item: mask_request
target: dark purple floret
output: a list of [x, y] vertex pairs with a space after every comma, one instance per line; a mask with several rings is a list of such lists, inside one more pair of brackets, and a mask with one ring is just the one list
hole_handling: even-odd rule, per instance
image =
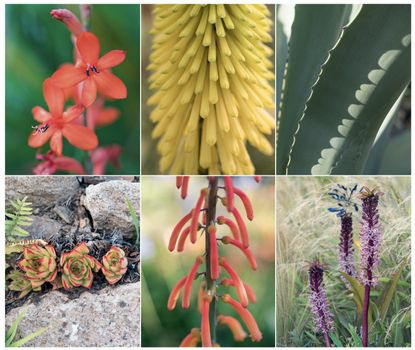
[[378, 278], [377, 270], [380, 260], [381, 230], [379, 222], [378, 206], [379, 196], [383, 193], [367, 190], [361, 195], [362, 203], [362, 219], [360, 237], [361, 248], [360, 263], [360, 278], [362, 283], [366, 286], [373, 286], [377, 284]]
[[310, 264], [309, 271], [310, 303], [311, 311], [312, 311], [316, 329], [316, 331], [326, 334], [334, 330], [334, 325], [331, 312], [330, 312], [323, 280], [324, 270], [318, 259]]

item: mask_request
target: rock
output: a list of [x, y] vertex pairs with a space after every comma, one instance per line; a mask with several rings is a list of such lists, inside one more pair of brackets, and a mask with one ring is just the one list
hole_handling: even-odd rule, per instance
[[48, 241], [52, 236], [58, 233], [62, 226], [59, 222], [52, 219], [46, 216], [33, 216], [32, 218], [33, 220], [31, 225], [24, 228], [30, 233], [30, 238], [28, 236], [27, 239], [41, 239]]
[[69, 224], [72, 223], [72, 212], [65, 206], [55, 206], [53, 210], [63, 221]]
[[132, 283], [107, 287], [93, 294], [86, 291], [77, 299], [70, 300], [65, 294], [58, 291], [52, 291], [44, 295], [36, 305], [29, 301], [22, 306], [11, 310], [6, 316], [5, 324], [7, 329], [23, 309], [27, 307], [27, 311], [18, 328], [16, 339], [24, 337], [41, 328], [49, 326], [48, 330], [24, 345], [26, 347], [110, 347], [114, 346], [121, 347], [138, 347], [140, 343], [140, 304], [139, 283]]
[[75, 195], [79, 188], [79, 183], [76, 177], [72, 176], [6, 176], [5, 186], [6, 190], [6, 201], [21, 199], [26, 196], [28, 197], [28, 201], [32, 203], [32, 207], [42, 209], [54, 205], [59, 202], [62, 203]]
[[125, 236], [130, 237], [134, 234], [135, 230], [130, 212], [125, 199], [129, 199], [139, 218], [139, 184], [121, 180], [115, 180], [113, 181], [103, 182], [96, 185], [87, 186], [85, 196], [82, 200], [82, 203], [89, 212], [93, 220], [93, 228], [108, 232], [117, 229], [123, 232]]

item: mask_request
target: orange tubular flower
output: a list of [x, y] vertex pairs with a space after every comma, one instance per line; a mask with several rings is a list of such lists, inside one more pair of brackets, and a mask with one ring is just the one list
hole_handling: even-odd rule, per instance
[[174, 249], [175, 249], [177, 240], [182, 229], [187, 222], [192, 218], [194, 209], [193, 211], [193, 209], [179, 221], [174, 228], [170, 237], [168, 248], [171, 253]]
[[258, 184], [261, 180], [261, 176], [254, 176], [254, 179]]
[[176, 176], [176, 185], [177, 189], [180, 189], [182, 185], [183, 180], [183, 176]]
[[248, 238], [247, 229], [245, 223], [242, 218], [238, 210], [237, 210], [235, 206], [232, 211], [233, 214], [238, 226], [240, 234], [241, 234], [241, 238], [244, 248], [248, 248], [249, 246], [249, 242]]
[[197, 257], [189, 273], [186, 277], [186, 280], [184, 286], [184, 290], [182, 302], [182, 307], [185, 308], [189, 308], [190, 304], [191, 291], [192, 289], [193, 282], [196, 276], [198, 268], [203, 262], [203, 258], [201, 257]]
[[181, 198], [184, 199], [187, 197], [188, 190], [188, 186], [190, 177], [188, 176], [183, 176], [181, 190]]
[[206, 281], [204, 280], [200, 283], [198, 293], [198, 309], [199, 313], [202, 313], [203, 303], [204, 298], [206, 293], [205, 294]]
[[51, 10], [50, 14], [53, 18], [62, 22], [75, 37], [76, 37], [83, 32], [82, 26], [76, 16], [70, 11], [66, 9], [53, 9], [55, 10]]
[[196, 328], [193, 328], [188, 335], [184, 338], [179, 346], [180, 347], [197, 347], [197, 346], [200, 341], [201, 337], [200, 333], [200, 329]]
[[181, 292], [181, 290], [183, 287], [186, 281], [187, 276], [185, 276], [181, 279], [180, 279], [172, 289], [170, 293], [167, 305], [168, 310], [171, 311], [175, 308], [176, 304]]
[[243, 252], [247, 259], [252, 269], [255, 270], [257, 269], [257, 263], [255, 258], [252, 252], [249, 248], [244, 248], [241, 242], [234, 239], [228, 236], [225, 236], [221, 239], [224, 244], [231, 244], [238, 248]]
[[115, 99], [122, 99], [127, 97], [127, 90], [123, 82], [110, 72], [110, 68], [118, 65], [124, 61], [125, 57], [125, 51], [119, 50], [112, 50], [99, 59], [100, 45], [96, 36], [89, 32], [83, 32], [77, 38], [76, 43], [76, 47], [80, 55], [80, 59], [75, 66], [68, 66], [62, 67], [55, 72], [52, 77], [56, 85], [61, 88], [69, 88], [83, 82], [82, 95], [82, 103], [85, 107], [89, 107], [96, 99], [97, 89], [104, 97]]
[[235, 223], [230, 219], [223, 216], [218, 216], [217, 219], [217, 223], [221, 225], [224, 224], [226, 224], [229, 228], [235, 240], [240, 241], [240, 237], [238, 229]]
[[224, 176], [224, 180], [226, 196], [226, 204], [228, 212], [230, 212], [233, 210], [233, 206], [234, 200], [233, 201], [234, 194], [232, 178], [229, 176]]
[[184, 249], [185, 242], [188, 236], [189, 236], [190, 230], [190, 226], [188, 226], [188, 227], [184, 229], [180, 235], [179, 242], [178, 240], [177, 246], [177, 250], [178, 252], [182, 252]]
[[57, 171], [64, 171], [72, 173], [79, 175], [84, 175], [85, 172], [81, 164], [76, 160], [72, 158], [63, 156], [59, 157], [54, 154], [53, 151], [49, 151], [44, 155], [38, 153], [35, 158], [41, 162], [34, 167], [32, 171], [36, 175], [49, 175], [53, 174]]
[[234, 186], [233, 191], [234, 193], [238, 195], [242, 202], [244, 206], [246, 212], [247, 218], [251, 221], [252, 221], [254, 217], [252, 205], [249, 198], [248, 197], [243, 191], [235, 187]]
[[230, 304], [233, 308], [239, 315], [244, 322], [250, 333], [250, 338], [251, 336], [252, 341], [259, 341], [262, 339], [262, 335], [254, 318], [250, 312], [228, 294], [224, 294], [221, 299], [226, 303]]
[[201, 189], [200, 194], [193, 211], [191, 223], [190, 228], [191, 226], [190, 233], [190, 239], [192, 243], [195, 243], [197, 239], [197, 233], [199, 226], [199, 217], [204, 198], [206, 193], [206, 189]]
[[224, 257], [221, 257], [219, 262], [221, 266], [225, 267], [224, 268], [230, 276], [233, 281], [234, 285], [235, 288], [242, 306], [245, 307], [249, 306], [248, 305], [248, 297], [243, 283], [239, 276], [233, 269], [226, 261]]
[[58, 156], [62, 156], [62, 135], [74, 146], [83, 150], [91, 150], [97, 147], [98, 141], [96, 134], [88, 128], [81, 125], [76, 124], [75, 121], [82, 113], [84, 109], [82, 106], [76, 105], [70, 107], [64, 112], [64, 96], [63, 91], [55, 86], [50, 78], [44, 81], [43, 86], [44, 97], [50, 112], [48, 112], [41, 107], [37, 106], [32, 109], [34, 119], [40, 123], [35, 129], [29, 137], [28, 142], [29, 146], [35, 148], [42, 146], [50, 139], [50, 146], [53, 152]]
[[238, 320], [231, 316], [219, 315], [217, 318], [218, 324], [225, 325], [230, 329], [233, 335], [235, 341], [240, 341], [238, 342], [244, 341], [247, 335], [242, 326]]
[[[243, 283], [244, 286], [248, 297], [249, 301], [254, 304], [256, 303], [256, 296], [254, 292], [250, 286], [246, 283]], [[235, 284], [233, 280], [227, 278], [223, 278], [225, 279], [222, 279], [221, 284], [226, 287], [229, 286], [235, 286]]]
[[210, 328], [209, 317], [209, 311], [210, 301], [209, 297], [205, 296], [203, 301], [202, 310], [201, 329], [202, 347], [212, 347], [211, 338]]
[[212, 280], [215, 280], [219, 278], [219, 264], [218, 249], [216, 239], [216, 230], [215, 226], [211, 225], [210, 225], [207, 230], [209, 235], [210, 251], [210, 276]]

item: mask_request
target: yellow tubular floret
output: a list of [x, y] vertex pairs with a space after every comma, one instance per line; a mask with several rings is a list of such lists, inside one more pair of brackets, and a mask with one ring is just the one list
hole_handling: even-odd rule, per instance
[[273, 54], [273, 49], [267, 45], [273, 40], [270, 34], [272, 27], [271, 15], [265, 5], [209, 4], [211, 5], [156, 5], [153, 12], [154, 20], [151, 32], [154, 36], [148, 69], [152, 72], [149, 79], [150, 87], [154, 92], [147, 103], [154, 106], [149, 119], [156, 124], [151, 137], [159, 139], [157, 150], [161, 156], [159, 165], [161, 173], [168, 172], [175, 174], [252, 174], [256, 172], [246, 147], [247, 142], [263, 153], [272, 156], [274, 148], [264, 135], [270, 135], [275, 127], [274, 110], [273, 64], [270, 58]]

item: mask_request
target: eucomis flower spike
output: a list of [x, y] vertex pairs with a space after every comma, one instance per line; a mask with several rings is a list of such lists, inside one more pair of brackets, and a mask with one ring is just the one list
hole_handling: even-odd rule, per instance
[[[194, 208], [177, 223], [172, 232], [168, 247], [171, 252], [175, 250], [177, 242], [177, 252], [182, 252], [185, 248], [185, 242], [195, 243], [199, 240], [204, 238], [205, 249], [195, 259], [187, 274], [180, 279], [172, 289], [167, 304], [168, 310], [173, 310], [182, 293], [182, 308], [188, 309], [192, 304], [192, 291], [197, 289], [197, 309], [201, 316], [200, 328], [194, 328], [183, 340], [180, 346], [196, 346], [200, 341], [204, 347], [218, 346], [216, 335], [216, 325], [221, 324], [228, 326], [234, 337], [235, 341], [242, 341], [246, 338], [247, 334], [237, 319], [231, 316], [225, 315], [216, 316], [222, 302], [230, 304], [245, 324], [253, 342], [262, 340], [262, 335], [254, 318], [247, 308], [249, 303], [256, 303], [256, 296], [252, 288], [242, 281], [237, 271], [218, 250], [219, 244], [225, 252], [227, 245], [233, 245], [243, 252], [247, 259], [252, 270], [257, 270], [257, 264], [254, 256], [248, 245], [248, 234], [243, 215], [239, 214], [237, 207], [243, 205], [248, 219], [253, 220], [253, 209], [248, 197], [241, 189], [235, 188], [232, 177], [225, 177], [207, 176], [208, 187], [200, 189]], [[182, 198], [184, 182], [186, 178], [186, 198], [189, 187], [189, 177], [177, 176], [176, 184]], [[237, 224], [231, 219], [219, 214], [220, 210], [233, 213]], [[238, 300], [232, 299], [227, 292], [228, 289], [235, 290]], [[240, 199], [233, 202], [235, 192]], [[197, 287], [192, 288], [198, 279], [200, 280]], [[192, 241], [192, 233], [196, 233]], [[196, 235], [201, 230], [201, 236]]]
[[150, 88], [155, 91], [147, 103], [155, 106], [150, 116], [151, 121], [156, 124], [152, 134], [152, 138], [159, 138], [158, 150], [161, 156], [160, 163], [160, 171], [175, 174], [197, 174], [201, 172], [212, 174], [253, 174], [255, 170], [246, 147], [247, 142], [266, 155], [272, 155], [274, 148], [264, 135], [270, 135], [275, 127], [275, 121], [272, 115], [274, 110], [273, 63], [269, 58], [274, 53], [269, 45], [272, 41], [272, 21], [270, 13], [265, 5], [210, 4], [208, 5], [156, 5], [154, 9], [153, 38], [152, 52], [148, 69], [152, 71], [150, 79]]

